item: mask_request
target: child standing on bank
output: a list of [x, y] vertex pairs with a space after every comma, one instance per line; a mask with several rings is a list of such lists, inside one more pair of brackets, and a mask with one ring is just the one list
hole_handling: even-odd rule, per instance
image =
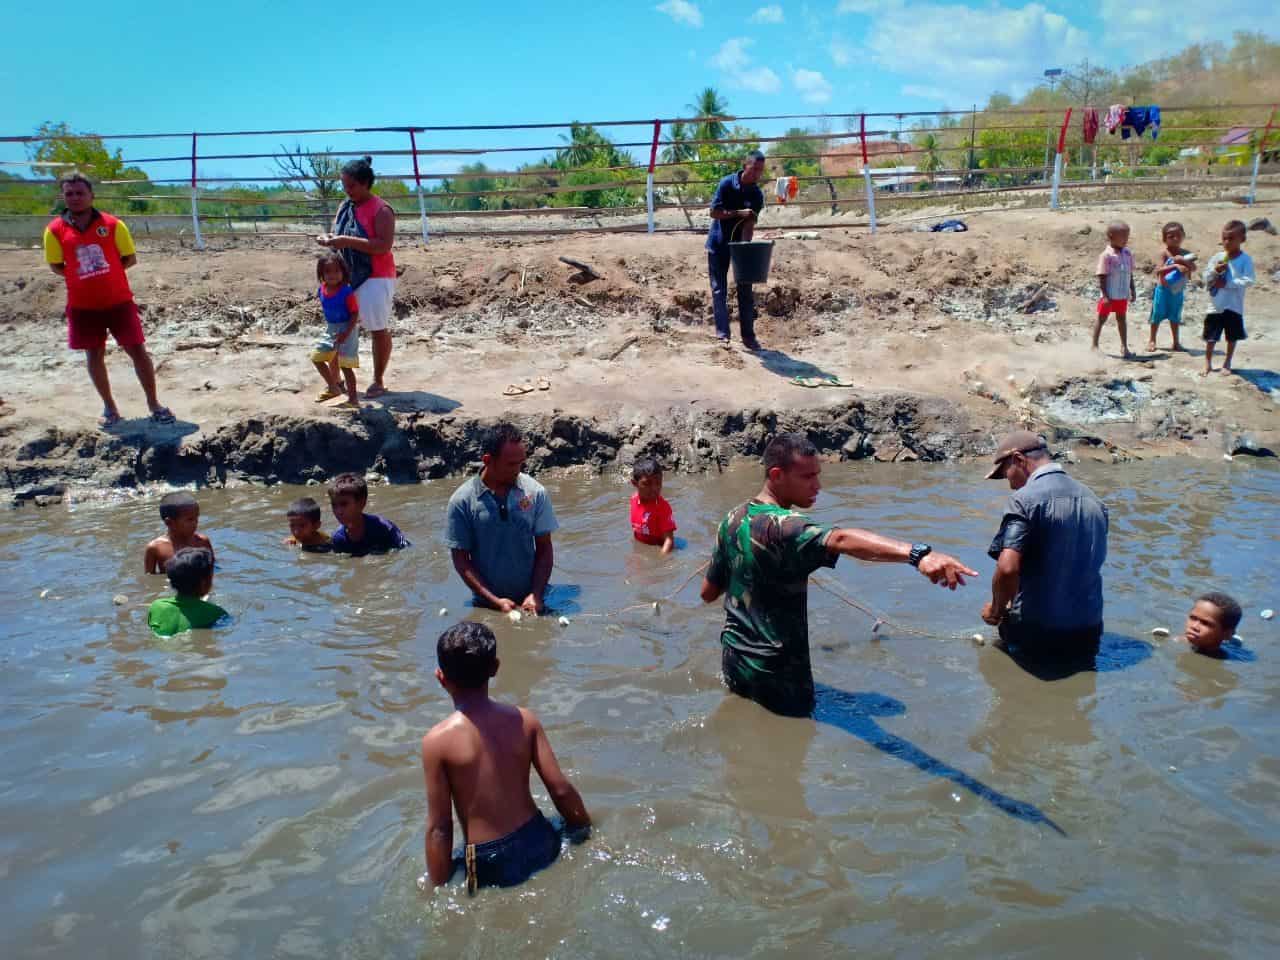
[[1172, 348], [1176, 352], [1182, 349], [1179, 336], [1186, 284], [1194, 266], [1195, 255], [1182, 248], [1185, 232], [1181, 224], [1176, 222], [1168, 222], [1162, 229], [1162, 237], [1165, 247], [1160, 256], [1160, 261], [1154, 271], [1156, 278], [1150, 320], [1150, 334], [1147, 346], [1148, 351], [1155, 351], [1157, 335], [1160, 323], [1165, 319], [1169, 322], [1173, 341]]
[[327, 387], [315, 398], [316, 402], [324, 402], [342, 395], [343, 388], [338, 378], [338, 370], [342, 374], [348, 399], [339, 409], [359, 410], [355, 371], [358, 367], [359, 315], [358, 301], [349, 281], [349, 267], [339, 254], [330, 252], [317, 260], [317, 278], [322, 283], [317, 292], [327, 324], [326, 335], [317, 342], [311, 356], [314, 365]]
[[1206, 343], [1204, 376], [1212, 372], [1212, 359], [1217, 340], [1224, 335], [1227, 341], [1226, 355], [1221, 371], [1226, 374], [1232, 373], [1232, 362], [1237, 342], [1247, 338], [1243, 316], [1245, 292], [1256, 280], [1252, 259], [1241, 249], [1247, 237], [1247, 227], [1242, 221], [1232, 220], [1225, 225], [1222, 232], [1223, 251], [1214, 255], [1204, 271], [1203, 278], [1209, 289], [1214, 310], [1204, 318], [1203, 337]]
[[1101, 294], [1097, 307], [1097, 318], [1093, 329], [1092, 346], [1094, 350], [1100, 349], [1099, 341], [1102, 328], [1109, 315], [1115, 315], [1124, 360], [1133, 356], [1127, 345], [1127, 309], [1129, 301], [1135, 298], [1133, 275], [1133, 256], [1127, 246], [1130, 234], [1130, 226], [1122, 222], [1114, 222], [1107, 227], [1108, 246], [1099, 257], [1095, 271], [1099, 281]]
[[674, 534], [677, 529], [670, 504], [661, 495], [663, 480], [663, 468], [653, 458], [643, 458], [633, 465], [632, 482], [636, 490], [630, 501], [630, 517], [635, 539], [642, 543], [661, 546], [662, 554], [669, 554], [675, 547]]

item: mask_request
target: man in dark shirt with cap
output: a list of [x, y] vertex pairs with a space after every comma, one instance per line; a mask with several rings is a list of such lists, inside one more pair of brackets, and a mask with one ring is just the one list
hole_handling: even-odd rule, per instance
[[[758, 183], [763, 174], [765, 159], [763, 153], [757, 150], [748, 155], [741, 170], [724, 177], [718, 185], [710, 206], [711, 225], [706, 242], [717, 340], [727, 346], [730, 339], [730, 325], [727, 298], [727, 285], [730, 262], [729, 243], [751, 241], [757, 219], [764, 205], [764, 197]], [[754, 327], [756, 312], [753, 290], [750, 284], [740, 284], [737, 288], [740, 328], [743, 344], [750, 350], [758, 350], [760, 346], [755, 336]]]
[[1006, 479], [1013, 491], [988, 554], [998, 562], [992, 583], [992, 599], [981, 612], [985, 622], [999, 627], [1002, 647], [1016, 658], [1072, 658], [1096, 654], [1103, 629], [1103, 595], [1101, 571], [1107, 553], [1108, 517], [1106, 507], [1089, 488], [1070, 477], [1051, 457], [1045, 440], [1031, 431], [1013, 431], [999, 444], [988, 479]]

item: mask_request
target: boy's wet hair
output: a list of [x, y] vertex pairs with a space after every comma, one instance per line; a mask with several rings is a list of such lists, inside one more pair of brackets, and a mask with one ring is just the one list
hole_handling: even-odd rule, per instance
[[1242, 240], [1247, 239], [1247, 225], [1242, 221], [1237, 219], [1233, 219], [1224, 224], [1224, 231], [1236, 232], [1240, 234]]
[[787, 470], [797, 458], [815, 456], [818, 452], [815, 446], [805, 435], [793, 432], [781, 434], [772, 439], [765, 448], [763, 460], [767, 475], [772, 468], [777, 467]]
[[500, 455], [503, 448], [510, 443], [523, 443], [523, 436], [515, 425], [508, 422], [500, 422], [485, 434], [482, 449], [482, 453], [496, 458]]
[[334, 478], [328, 486], [328, 494], [331, 499], [342, 496], [350, 496], [357, 500], [366, 501], [368, 497], [368, 488], [365, 479], [360, 475], [353, 473], [343, 473]]
[[1220, 611], [1220, 620], [1226, 631], [1234, 633], [1244, 615], [1240, 605], [1233, 597], [1221, 592], [1212, 591], [1200, 595], [1195, 602], [1208, 602]]
[[1161, 238], [1167, 237], [1171, 231], [1176, 230], [1185, 236], [1186, 232], [1185, 229], [1181, 223], [1176, 221], [1172, 221], [1165, 223], [1161, 229]]
[[185, 510], [198, 507], [198, 502], [190, 492], [181, 491], [164, 495], [160, 502], [159, 511], [161, 519], [165, 521], [175, 519]]
[[341, 168], [341, 173], [351, 177], [366, 187], [370, 187], [374, 184], [375, 180], [371, 156], [367, 155], [348, 162]]
[[318, 280], [323, 283], [326, 266], [333, 265], [339, 266], [344, 284], [350, 282], [350, 269], [344, 258], [339, 253], [329, 252], [317, 258], [316, 274]]
[[655, 458], [642, 458], [635, 462], [632, 469], [632, 478], [633, 482], [646, 477], [661, 477], [664, 471], [662, 466]]
[[188, 596], [198, 595], [202, 587], [214, 572], [214, 557], [212, 552], [205, 548], [188, 547], [178, 551], [167, 562], [165, 571], [171, 585], [179, 595]]
[[493, 670], [497, 657], [495, 636], [488, 626], [474, 621], [463, 621], [451, 627], [440, 635], [437, 644], [437, 664], [447, 680], [461, 688], [474, 689], [483, 687], [493, 674]]
[[318, 524], [321, 520], [321, 509], [317, 501], [309, 497], [304, 497], [291, 502], [287, 512], [287, 517], [301, 517]]

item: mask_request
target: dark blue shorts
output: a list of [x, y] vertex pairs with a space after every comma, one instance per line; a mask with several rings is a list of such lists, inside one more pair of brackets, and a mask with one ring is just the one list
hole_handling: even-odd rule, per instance
[[[549, 822], [542, 813], [538, 812], [520, 828], [501, 838], [474, 845], [475, 874], [478, 886], [513, 886], [524, 882], [534, 873], [548, 866], [558, 858], [561, 846], [561, 832]], [[466, 873], [465, 855], [455, 861], [455, 868], [461, 866]]]

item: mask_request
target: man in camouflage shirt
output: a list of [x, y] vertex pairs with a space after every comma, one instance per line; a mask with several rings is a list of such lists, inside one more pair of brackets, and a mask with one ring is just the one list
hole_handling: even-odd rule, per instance
[[934, 583], [954, 589], [977, 572], [924, 544], [911, 544], [855, 529], [841, 529], [818, 524], [793, 508], [810, 508], [819, 493], [821, 464], [814, 446], [801, 434], [782, 434], [770, 442], [765, 451], [766, 484], [757, 497], [733, 509], [720, 524], [715, 549], [700, 594], [707, 604], [725, 595], [726, 620], [722, 632], [722, 669], [728, 689], [784, 716], [809, 716], [815, 704], [807, 630], [807, 579], [820, 567], [833, 567], [840, 553], [868, 561], [911, 563]]

